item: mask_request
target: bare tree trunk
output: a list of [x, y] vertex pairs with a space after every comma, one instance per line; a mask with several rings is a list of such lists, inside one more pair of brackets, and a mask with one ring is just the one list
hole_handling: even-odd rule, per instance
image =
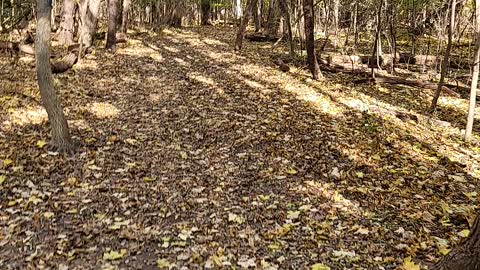
[[122, 15], [122, 19], [121, 23], [120, 32], [126, 34], [128, 29], [128, 21], [130, 8], [131, 0], [123, 0]]
[[471, 141], [475, 110], [477, 90], [478, 81], [480, 66], [480, 0], [475, 0], [475, 20], [474, 24], [476, 37], [475, 49], [475, 53], [474, 57], [472, 78], [471, 85], [470, 94], [469, 109], [467, 119], [467, 123], [465, 131], [465, 141]]
[[74, 33], [75, 31], [74, 26], [75, 24], [74, 17], [76, 10], [76, 5], [75, 0], [64, 0], [63, 5], [62, 12], [62, 16], [60, 24], [60, 28], [58, 30], [57, 34], [58, 40], [60, 44], [70, 45], [74, 43]]
[[98, 15], [100, 7], [100, 0], [80, 0], [80, 10], [82, 25], [80, 33], [82, 34], [81, 38], [85, 49], [91, 47], [93, 44], [93, 42], [96, 31], [98, 19]]
[[201, 0], [201, 25], [208, 25], [209, 23], [209, 21], [211, 10], [210, 0]]
[[429, 270], [476, 270], [480, 269], [480, 213], [476, 218], [470, 232], [469, 236], [466, 240], [451, 251]]
[[[381, 29], [381, 16], [383, 4], [383, 0], [379, 0], [379, 6], [377, 14], [377, 23], [375, 39], [374, 43], [374, 47], [371, 59], [370, 60], [371, 70], [371, 74], [372, 78], [375, 78], [375, 74], [374, 69], [376, 64], [379, 68], [380, 66], [379, 59], [379, 51], [380, 53], [379, 47], [381, 47], [380, 41]], [[374, 60], [377, 63], [373, 63]]]
[[439, 81], [437, 90], [436, 91], [430, 107], [428, 111], [432, 112], [435, 110], [438, 100], [441, 94], [441, 92], [444, 82], [448, 68], [449, 59], [452, 46], [452, 38], [455, 25], [455, 14], [456, 0], [451, 0], [451, 8], [450, 21], [448, 31], [448, 41], [445, 53], [443, 59], [441, 67], [441, 76]]
[[280, 7], [282, 11], [284, 18], [286, 22], [287, 31], [287, 35], [290, 47], [288, 48], [290, 48], [289, 52], [291, 57], [294, 57], [295, 55], [295, 45], [293, 41], [293, 36], [291, 22], [290, 13], [287, 0], [280, 0]]
[[237, 51], [241, 51], [243, 43], [243, 40], [248, 23], [249, 20], [252, 14], [254, 5], [257, 0], [247, 0], [247, 2], [244, 16], [241, 21], [239, 28], [237, 32], [235, 44], [235, 50]]
[[259, 32], [260, 31], [262, 26], [261, 7], [260, 2], [259, 4], [257, 0], [257, 2], [255, 2], [253, 9], [254, 9], [253, 13], [255, 25], [255, 32]]
[[307, 57], [309, 68], [312, 74], [313, 79], [316, 80], [323, 76], [319, 68], [317, 60], [315, 51], [314, 38], [314, 21], [315, 23], [314, 17], [313, 0], [304, 0], [303, 5], [304, 16], [305, 24], [306, 46], [307, 52]]
[[71, 151], [73, 147], [67, 122], [65, 117], [59, 100], [55, 92], [54, 88], [50, 62], [50, 47], [51, 25], [51, 7], [48, 1], [41, 0], [37, 0], [37, 30], [35, 50], [36, 52], [36, 64], [37, 78], [43, 104], [47, 112], [49, 121], [52, 129], [52, 145], [60, 151]]
[[116, 28], [117, 22], [118, 4], [118, 0], [108, 0], [108, 29], [106, 45], [106, 49], [111, 50], [115, 50], [116, 44]]

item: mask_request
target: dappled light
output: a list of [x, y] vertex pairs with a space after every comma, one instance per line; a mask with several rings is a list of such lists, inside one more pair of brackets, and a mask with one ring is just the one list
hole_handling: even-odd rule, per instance
[[[55, 89], [59, 94], [76, 148], [72, 155], [62, 155], [51, 145], [46, 111], [37, 102], [42, 99], [35, 87], [36, 73], [29, 61], [7, 66], [10, 73], [0, 75], [16, 91], [2, 92], [0, 147], [0, 194], [0, 261], [17, 262], [24, 268], [42, 262], [107, 269], [183, 268], [292, 269], [393, 269], [404, 266], [406, 257], [432, 264], [463, 237], [473, 215], [478, 211], [480, 167], [480, 150], [477, 133], [471, 145], [462, 141], [462, 128], [468, 101], [458, 96], [441, 97], [434, 115], [425, 112], [435, 90], [408, 86], [358, 82], [364, 78], [348, 72], [324, 71], [322, 80], [312, 80], [301, 56], [286, 63], [291, 69], [281, 70], [275, 59], [286, 59], [288, 51], [284, 43], [246, 42], [241, 53], [232, 51], [236, 28], [219, 25], [201, 27], [129, 30], [129, 39], [113, 51], [100, 49], [88, 54], [68, 71], [54, 75]], [[310, 268], [316, 264], [332, 268]]]

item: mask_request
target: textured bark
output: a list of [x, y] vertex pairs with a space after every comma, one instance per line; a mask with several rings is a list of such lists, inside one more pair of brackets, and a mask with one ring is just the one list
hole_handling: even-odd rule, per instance
[[313, 0], [304, 0], [303, 5], [304, 16], [305, 24], [306, 46], [307, 52], [307, 60], [309, 68], [312, 74], [313, 80], [318, 80], [322, 75], [318, 63], [316, 56], [315, 50], [314, 37], [314, 17]]
[[50, 63], [50, 47], [51, 25], [51, 7], [48, 1], [41, 0], [37, 0], [37, 31], [35, 48], [36, 58], [36, 67], [38, 83], [43, 104], [47, 112], [52, 131], [52, 145], [60, 151], [71, 151], [73, 147], [67, 122], [62, 109], [59, 99], [55, 93]]
[[76, 4], [75, 0], [63, 0], [63, 6], [61, 19], [60, 26], [57, 33], [58, 40], [60, 44], [71, 45], [74, 41], [74, 16], [76, 9]]
[[469, 112], [468, 110], [467, 123], [465, 133], [465, 141], [469, 142], [471, 140], [473, 127], [475, 110], [477, 90], [478, 80], [480, 68], [480, 0], [475, 0], [475, 25], [476, 39], [474, 59], [473, 66], [472, 79], [470, 91]]
[[209, 23], [209, 21], [211, 10], [210, 0], [201, 0], [201, 25], [208, 25]]
[[247, 0], [246, 8], [244, 16], [241, 21], [236, 37], [235, 48], [236, 51], [241, 51], [243, 43], [243, 40], [248, 23], [249, 20], [252, 14], [254, 5], [257, 0]]
[[430, 107], [428, 111], [432, 112], [435, 110], [438, 100], [441, 94], [441, 92], [444, 82], [448, 68], [449, 59], [451, 51], [452, 45], [452, 38], [455, 25], [455, 16], [456, 0], [451, 0], [450, 19], [450, 21], [448, 29], [448, 40], [447, 45], [441, 67], [441, 76], [439, 81], [437, 90], [436, 91]]
[[[382, 14], [383, 0], [379, 0], [379, 5], [377, 13], [377, 23], [375, 35], [374, 48], [373, 50], [371, 59], [375, 59], [376, 56], [377, 58], [377, 66], [380, 70], [379, 58], [381, 57], [379, 48], [381, 48], [381, 46], [380, 37], [382, 28], [381, 21], [382, 16], [380, 15]], [[371, 75], [373, 79], [375, 75], [374, 69], [375, 67], [373, 64], [371, 67]]]
[[109, 0], [108, 3], [108, 29], [106, 45], [106, 49], [111, 50], [115, 50], [116, 44], [116, 32], [117, 24], [118, 4], [118, 0]]
[[473, 225], [469, 236], [466, 240], [451, 251], [436, 264], [431, 268], [428, 269], [435, 270], [480, 270], [480, 215], [478, 215], [475, 220]]
[[80, 32], [82, 42], [85, 49], [91, 47], [93, 44], [95, 34], [97, 26], [99, 9], [100, 7], [100, 0], [80, 0], [80, 11], [82, 24], [82, 28]]
[[291, 57], [295, 57], [295, 45], [293, 40], [293, 36], [291, 22], [290, 13], [287, 0], [279, 0], [280, 2], [280, 8], [284, 17], [287, 29], [287, 36], [289, 44], [289, 52]]
[[120, 28], [120, 32], [126, 34], [128, 29], [128, 17], [130, 9], [131, 0], [123, 0], [122, 15], [122, 19]]

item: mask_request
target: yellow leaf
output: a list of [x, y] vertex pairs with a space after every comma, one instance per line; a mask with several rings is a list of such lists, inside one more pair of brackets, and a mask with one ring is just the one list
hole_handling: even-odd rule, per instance
[[468, 229], [466, 229], [461, 231], [457, 234], [460, 236], [464, 238], [468, 237], [468, 236], [470, 232]]
[[292, 168], [291, 168], [287, 170], [287, 173], [291, 175], [294, 175], [298, 173], [297, 170], [296, 170]]
[[364, 173], [362, 172], [357, 172], [356, 175], [358, 178], [363, 178], [364, 177]]
[[330, 270], [330, 267], [324, 264], [320, 263], [317, 263], [311, 266], [311, 270]]
[[356, 234], [360, 234], [365, 235], [369, 234], [369, 232], [368, 228], [360, 228], [354, 233]]
[[146, 182], [153, 182], [154, 180], [154, 179], [149, 177], [145, 177], [142, 179]]
[[157, 263], [157, 267], [161, 269], [162, 268], [169, 268], [171, 264], [167, 259], [158, 259], [156, 263]]
[[5, 182], [6, 178], [4, 175], [0, 175], [0, 185], [4, 183]]
[[406, 258], [405, 258], [402, 266], [403, 270], [420, 270], [420, 266], [415, 264], [415, 263], [411, 261], [411, 257], [410, 256]]
[[42, 140], [38, 140], [36, 144], [36, 145], [38, 148], [42, 148], [48, 143]]
[[123, 258], [126, 252], [125, 248], [124, 250], [123, 248], [120, 252], [114, 251], [113, 250], [109, 252], [105, 252], [103, 255], [103, 259], [111, 261]]
[[182, 151], [181, 150], [180, 155], [183, 159], [187, 159], [188, 156], [186, 152]]
[[12, 164], [13, 162], [14, 161], [10, 159], [7, 159], [3, 160], [4, 167], [6, 167]]

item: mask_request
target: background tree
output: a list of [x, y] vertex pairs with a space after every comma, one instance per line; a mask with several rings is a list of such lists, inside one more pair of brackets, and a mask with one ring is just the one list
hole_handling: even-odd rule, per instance
[[113, 50], [115, 50], [116, 44], [116, 34], [117, 24], [118, 4], [118, 0], [108, 0], [108, 29], [106, 45], [106, 49]]
[[469, 107], [465, 132], [465, 141], [470, 142], [472, 137], [472, 132], [474, 120], [475, 110], [477, 91], [478, 80], [480, 68], [480, 0], [475, 0], [475, 10], [474, 23], [476, 40], [475, 45], [475, 50], [473, 64], [473, 69], [471, 82], [470, 93]]
[[37, 0], [37, 30], [35, 46], [37, 79], [43, 104], [47, 112], [52, 131], [52, 145], [60, 151], [71, 151], [73, 146], [69, 131], [68, 125], [61, 106], [59, 99], [55, 93], [50, 62], [50, 47], [51, 25], [51, 6], [48, 0]]
[[322, 75], [318, 63], [315, 51], [314, 36], [314, 26], [315, 22], [313, 0], [303, 0], [303, 8], [305, 24], [306, 45], [307, 53], [307, 60], [309, 68], [312, 74], [313, 79], [318, 80]]

